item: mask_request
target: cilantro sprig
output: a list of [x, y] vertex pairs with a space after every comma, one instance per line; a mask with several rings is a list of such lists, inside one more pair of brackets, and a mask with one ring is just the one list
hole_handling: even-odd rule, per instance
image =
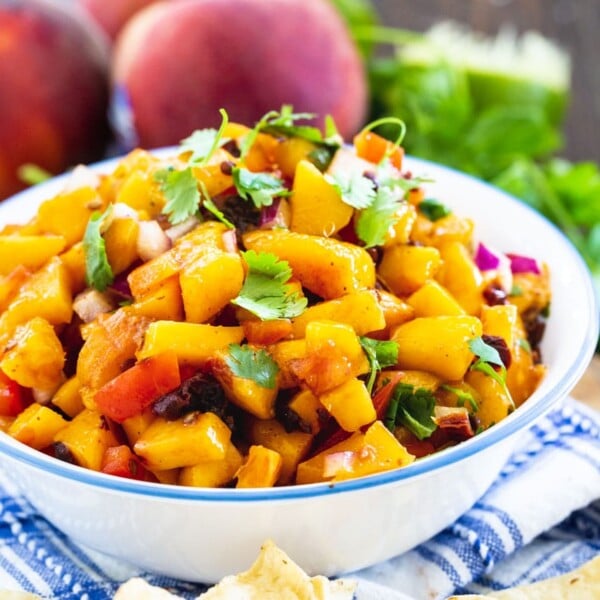
[[382, 187], [378, 190], [372, 203], [364, 210], [359, 213], [356, 225], [356, 233], [358, 237], [364, 244], [366, 248], [382, 245], [384, 243], [386, 235], [390, 228], [394, 226], [399, 219], [398, 210], [400, 202], [396, 193], [389, 188]]
[[326, 175], [327, 180], [337, 189], [343, 202], [356, 209], [364, 209], [372, 204], [376, 196], [375, 185], [373, 181], [362, 174], [355, 171], [350, 172], [339, 172], [332, 176]]
[[436, 221], [451, 214], [451, 209], [436, 199], [432, 198], [426, 198], [420, 202], [418, 206], [418, 210], [431, 221]]
[[[184, 169], [177, 169], [170, 167], [159, 170], [154, 174], [154, 179], [158, 182], [166, 200], [162, 212], [167, 215], [170, 223], [174, 225], [181, 223], [189, 217], [198, 213], [201, 205], [225, 222], [215, 211], [216, 207], [212, 202], [205, 187], [201, 190], [198, 181], [194, 175], [193, 168], [205, 164], [219, 146], [227, 141], [222, 137], [228, 122], [228, 116], [226, 110], [220, 109], [222, 120], [219, 130], [211, 129], [197, 130], [181, 142], [180, 147], [181, 153], [190, 152]], [[232, 225], [227, 222], [228, 226]]]
[[[468, 344], [471, 351], [477, 358], [469, 370], [480, 371], [492, 378], [500, 385], [508, 398], [511, 406], [511, 410], [515, 410], [515, 405], [510, 392], [506, 383], [506, 368], [497, 349], [485, 342], [482, 337], [477, 337], [470, 340]], [[498, 369], [497, 371], [494, 366]]]
[[159, 182], [162, 190], [167, 200], [163, 208], [162, 213], [168, 215], [170, 224], [177, 225], [198, 212], [201, 198], [197, 180], [194, 176], [191, 167], [183, 170], [178, 170], [171, 168], [161, 170], [155, 173], [155, 180]]
[[461, 407], [468, 403], [474, 413], [480, 409], [475, 398], [471, 393], [460, 388], [446, 384], [443, 384], [439, 387], [454, 394], [457, 398], [457, 405]]
[[86, 228], [83, 239], [83, 248], [85, 260], [85, 277], [88, 285], [100, 291], [104, 291], [114, 280], [114, 275], [107, 256], [105, 241], [102, 235], [103, 230], [106, 226], [106, 222], [110, 220], [112, 213], [112, 206], [110, 206], [102, 213], [96, 212], [91, 215]]
[[228, 348], [229, 352], [225, 360], [234, 375], [251, 380], [255, 382], [262, 387], [273, 390], [276, 386], [276, 378], [279, 371], [279, 367], [269, 354], [263, 349], [255, 349], [247, 345], [230, 344]]
[[271, 206], [275, 197], [287, 194], [288, 191], [282, 180], [274, 175], [268, 173], [252, 172], [243, 167], [235, 167], [232, 171], [233, 181], [239, 196], [246, 200], [250, 199], [259, 210], [264, 206]]
[[270, 111], [261, 117], [254, 127], [244, 138], [240, 144], [241, 159], [243, 160], [261, 132], [287, 137], [297, 137], [305, 139], [320, 146], [326, 146], [332, 148], [337, 148], [341, 146], [343, 141], [331, 116], [327, 116], [325, 120], [325, 136], [318, 127], [297, 124], [297, 121], [314, 119], [315, 115], [311, 113], [294, 113], [292, 105], [283, 105], [280, 111]]
[[416, 388], [410, 384], [400, 382], [395, 387], [385, 416], [384, 423], [389, 430], [393, 431], [398, 424], [404, 425], [408, 429], [420, 440], [427, 438], [437, 429], [437, 425], [433, 419], [435, 404], [433, 393], [425, 388]]
[[286, 261], [280, 260], [275, 254], [250, 250], [241, 254], [248, 267], [248, 271], [242, 288], [238, 296], [231, 302], [249, 311], [263, 320], [267, 320], [296, 317], [304, 311], [307, 305], [307, 299], [292, 290], [291, 286], [287, 284], [293, 272]]
[[361, 346], [369, 362], [370, 370], [369, 378], [367, 382], [367, 389], [371, 394], [377, 373], [386, 367], [392, 366], [397, 364], [398, 356], [398, 344], [394, 341], [390, 340], [386, 341], [382, 341], [363, 336], [359, 338]]

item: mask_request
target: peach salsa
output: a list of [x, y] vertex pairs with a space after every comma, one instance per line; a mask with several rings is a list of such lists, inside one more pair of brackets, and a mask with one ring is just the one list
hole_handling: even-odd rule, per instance
[[473, 221], [455, 214], [442, 200], [424, 193], [426, 181], [403, 169], [402, 135], [393, 143], [373, 132], [377, 126], [403, 123], [391, 118], [370, 124], [345, 145], [330, 118], [323, 130], [304, 124], [311, 115], [294, 113], [286, 106], [265, 115], [253, 129], [230, 121], [222, 110], [220, 129], [197, 130], [170, 153], [135, 150], [118, 161], [110, 175], [79, 167], [69, 177], [62, 192], [40, 203], [36, 216], [24, 225], [5, 225], [0, 234], [0, 423], [4, 432], [20, 442], [63, 461], [116, 476], [182, 486], [247, 488], [339, 481], [393, 469], [466, 440], [501, 421], [532, 394], [544, 374], [539, 347], [551, 301], [547, 266], [531, 257], [506, 253], [476, 240]]

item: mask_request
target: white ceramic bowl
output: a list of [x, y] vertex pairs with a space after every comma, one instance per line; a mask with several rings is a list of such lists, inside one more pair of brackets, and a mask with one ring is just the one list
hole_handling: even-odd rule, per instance
[[[4, 434], [0, 434], [0, 464], [44, 517], [78, 542], [150, 570], [191, 581], [213, 582], [225, 575], [247, 569], [264, 539], [271, 538], [309, 572], [331, 575], [355, 570], [402, 553], [434, 535], [468, 509], [490, 487], [522, 431], [572, 389], [591, 359], [598, 336], [598, 310], [590, 277], [579, 255], [555, 227], [527, 206], [482, 182], [440, 166], [409, 158], [406, 165], [415, 174], [432, 176], [436, 183], [427, 185], [428, 194], [450, 205], [458, 214], [474, 218], [479, 238], [502, 250], [531, 255], [547, 262], [551, 269], [553, 299], [550, 319], [541, 348], [549, 372], [537, 391], [526, 403], [498, 425], [459, 445], [401, 469], [332, 485], [322, 484], [271, 489], [196, 489], [132, 481], [85, 470], [49, 457], [17, 442]], [[23, 221], [33, 214], [38, 203], [63, 187], [65, 178], [57, 178], [0, 204], [0, 224]], [[93, 168], [109, 172], [115, 163], [108, 161]]]

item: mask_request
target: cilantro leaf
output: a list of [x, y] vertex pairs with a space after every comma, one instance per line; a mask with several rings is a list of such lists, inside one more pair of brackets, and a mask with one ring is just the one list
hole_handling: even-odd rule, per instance
[[218, 131], [212, 128], [199, 130], [194, 131], [190, 136], [181, 141], [180, 146], [180, 151], [185, 152], [190, 151], [191, 155], [188, 161], [189, 164], [206, 162], [218, 147], [227, 141], [223, 137], [223, 133], [228, 123], [228, 117], [227, 113], [224, 109], [220, 109], [222, 120], [220, 127]]
[[491, 345], [485, 342], [481, 336], [470, 340], [468, 345], [471, 352], [477, 356], [479, 360], [504, 368], [504, 364], [502, 361], [498, 350]]
[[307, 299], [292, 291], [290, 286], [286, 284], [292, 274], [291, 269], [286, 261], [280, 260], [275, 254], [251, 251], [241, 253], [248, 266], [248, 272], [240, 293], [232, 302], [237, 305], [251, 312], [263, 320], [283, 318], [292, 318], [302, 313], [307, 305]]
[[418, 188], [424, 183], [430, 183], [434, 180], [430, 178], [421, 176], [417, 177], [404, 177], [397, 168], [393, 166], [389, 159], [385, 158], [376, 166], [375, 174], [375, 178], [378, 188], [387, 187], [395, 190], [399, 190], [405, 193]]
[[364, 243], [366, 248], [382, 245], [385, 241], [385, 237], [388, 231], [397, 221], [399, 217], [397, 213], [400, 202], [395, 192], [389, 188], [382, 187], [378, 189], [372, 204], [359, 213], [356, 225], [356, 233], [360, 240]]
[[235, 225], [230, 221], [226, 217], [224, 213], [216, 206], [212, 199], [208, 197], [203, 195], [202, 206], [209, 212], [219, 221], [225, 225], [230, 229], [235, 229]]
[[354, 171], [350, 173], [340, 172], [332, 176], [328, 175], [326, 177], [329, 182], [336, 187], [345, 203], [356, 209], [364, 209], [371, 205], [375, 198], [376, 194], [374, 183], [373, 181], [365, 177], [360, 173]]
[[[497, 349], [485, 342], [481, 336], [470, 340], [468, 345], [470, 350], [476, 355], [477, 359], [471, 366], [470, 369], [480, 371], [492, 378], [502, 387], [509, 400], [511, 405], [511, 409], [515, 409], [514, 401], [506, 383], [506, 369]], [[495, 370], [492, 365], [499, 367], [499, 371]]]
[[474, 397], [471, 393], [457, 387], [451, 386], [447, 384], [440, 385], [440, 387], [456, 395], [458, 399], [457, 404], [460, 407], [464, 406], [465, 403], [468, 403], [473, 411], [478, 411], [479, 407]]
[[110, 206], [102, 213], [96, 212], [91, 215], [86, 228], [83, 239], [83, 248], [85, 259], [85, 275], [87, 284], [92, 287], [100, 291], [104, 291], [113, 281], [114, 275], [107, 257], [105, 241], [102, 236], [102, 230], [106, 220], [110, 218], [112, 211], [112, 206]]
[[243, 167], [235, 167], [232, 172], [233, 180], [234, 184], [239, 195], [246, 200], [251, 199], [257, 208], [271, 205], [275, 196], [287, 193], [287, 189], [284, 185], [282, 180], [275, 176], [267, 173], [254, 173]]
[[311, 113], [294, 113], [291, 105], [283, 105], [280, 111], [270, 111], [261, 117], [254, 127], [244, 138], [240, 145], [241, 158], [244, 159], [261, 131], [279, 136], [303, 138], [313, 143], [337, 148], [341, 146], [343, 141], [337, 130], [331, 116], [326, 117], [325, 126], [325, 138], [318, 127], [303, 125], [297, 125], [295, 121], [312, 119], [316, 116]]
[[419, 203], [418, 210], [430, 220], [432, 221], [436, 221], [451, 214], [452, 211], [445, 205], [437, 200], [432, 198], [426, 198]]
[[190, 167], [181, 171], [174, 169], [162, 169], [154, 174], [154, 179], [160, 183], [160, 187], [167, 201], [163, 208], [162, 212], [169, 216], [169, 222], [173, 225], [177, 225], [198, 212], [198, 207], [200, 203], [200, 192], [198, 189], [198, 183]]
[[415, 389], [412, 384], [400, 383], [395, 386], [384, 421], [386, 427], [392, 431], [399, 424], [403, 425], [413, 433], [420, 440], [427, 438], [437, 429], [437, 425], [433, 419], [435, 403], [435, 399], [431, 391], [424, 388]]
[[263, 349], [256, 350], [247, 345], [243, 346], [235, 344], [230, 344], [228, 348], [229, 353], [225, 360], [234, 375], [253, 381], [262, 387], [272, 389], [276, 388], [276, 377], [279, 370], [278, 366], [268, 353]]
[[398, 344], [392, 340], [386, 341], [382, 341], [363, 336], [359, 338], [361, 346], [367, 357], [370, 367], [370, 374], [367, 384], [367, 388], [371, 394], [377, 373], [386, 367], [392, 366], [397, 364], [398, 356]]

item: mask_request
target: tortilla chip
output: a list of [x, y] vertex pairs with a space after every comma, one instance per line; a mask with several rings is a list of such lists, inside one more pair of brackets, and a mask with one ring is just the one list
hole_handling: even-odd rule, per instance
[[356, 586], [356, 582], [340, 579], [331, 581], [323, 576], [310, 577], [279, 548], [270, 540], [262, 545], [258, 558], [248, 571], [238, 575], [225, 577], [221, 582], [198, 597], [198, 600], [260, 600], [352, 600]]
[[151, 585], [141, 578], [131, 578], [119, 587], [112, 600], [172, 600], [181, 598], [170, 593], [163, 588]]
[[600, 555], [576, 569], [563, 575], [551, 578], [531, 584], [520, 586], [486, 595], [470, 595], [452, 596], [447, 600], [596, 600], [600, 599]]

